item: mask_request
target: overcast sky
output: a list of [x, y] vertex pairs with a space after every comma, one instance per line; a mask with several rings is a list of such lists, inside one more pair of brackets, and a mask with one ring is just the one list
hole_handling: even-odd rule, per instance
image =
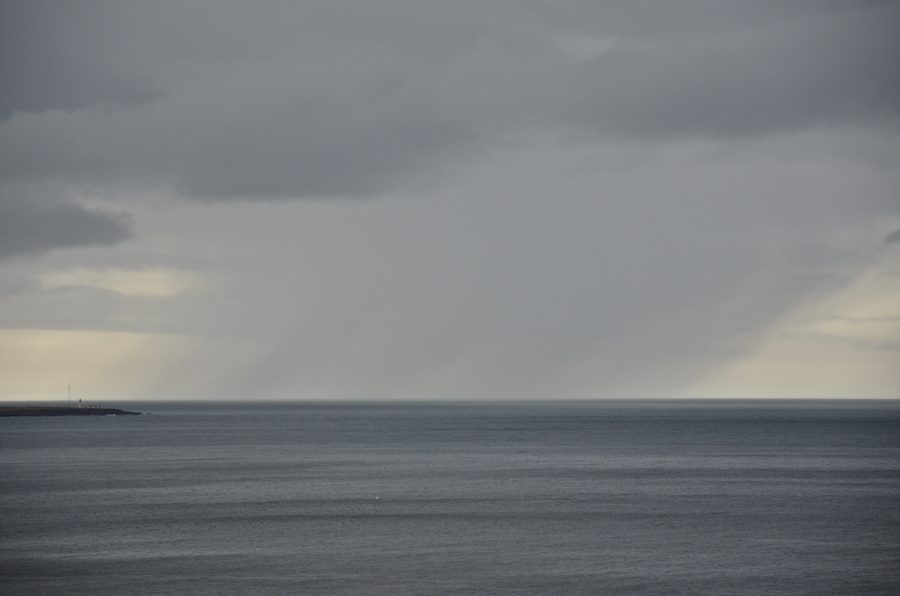
[[644, 397], [900, 397], [900, 3], [884, 1], [456, 1], [55, 1], [27, 0], [0, 4], [0, 400], [65, 399], [67, 383], [84, 399], [480, 399]]

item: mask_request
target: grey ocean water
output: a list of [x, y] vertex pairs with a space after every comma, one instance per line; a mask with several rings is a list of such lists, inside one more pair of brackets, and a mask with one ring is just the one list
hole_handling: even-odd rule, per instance
[[251, 594], [711, 594], [900, 594], [900, 405], [893, 403], [609, 403], [586, 404], [390, 405], [131, 405], [152, 415], [133, 417], [0, 419], [0, 591], [6, 595]]

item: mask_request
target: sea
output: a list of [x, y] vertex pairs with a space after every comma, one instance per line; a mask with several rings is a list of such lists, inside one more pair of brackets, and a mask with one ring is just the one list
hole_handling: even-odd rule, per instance
[[900, 595], [900, 402], [798, 401], [729, 402], [724, 401], [632, 401], [512, 403], [187, 403], [103, 404], [146, 413], [142, 416], [0, 418], [0, 593], [7, 595], [571, 595]]

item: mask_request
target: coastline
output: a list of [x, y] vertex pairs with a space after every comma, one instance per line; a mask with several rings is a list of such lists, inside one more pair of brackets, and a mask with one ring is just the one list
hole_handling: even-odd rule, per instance
[[143, 415], [139, 412], [132, 412], [114, 408], [100, 408], [96, 407], [76, 408], [54, 406], [0, 406], [0, 417], [23, 416], [95, 416], [118, 415]]

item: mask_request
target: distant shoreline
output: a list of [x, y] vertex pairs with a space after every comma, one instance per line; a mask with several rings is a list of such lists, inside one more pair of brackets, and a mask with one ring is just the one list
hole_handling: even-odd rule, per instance
[[95, 416], [118, 415], [141, 415], [141, 412], [132, 412], [114, 408], [84, 407], [80, 408], [37, 406], [0, 406], [0, 417], [23, 416]]

